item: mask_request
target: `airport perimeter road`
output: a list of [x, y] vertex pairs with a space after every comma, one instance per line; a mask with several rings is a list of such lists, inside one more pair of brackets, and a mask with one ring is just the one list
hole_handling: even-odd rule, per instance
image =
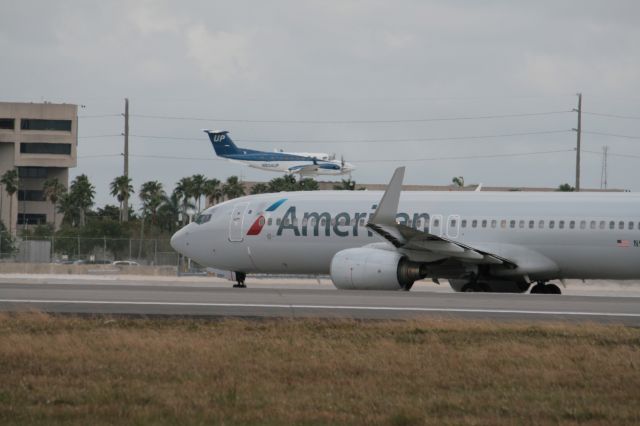
[[38, 310], [55, 313], [156, 315], [252, 317], [302, 317], [380, 319], [423, 317], [428, 316], [478, 318], [501, 320], [562, 320], [619, 323], [640, 326], [640, 297], [605, 297], [599, 296], [455, 293], [421, 291], [411, 292], [340, 291], [329, 286], [319, 285], [287, 287], [262, 285], [246, 289], [232, 289], [227, 282], [210, 285], [163, 282], [153, 283], [86, 281], [44, 282], [36, 280], [4, 280], [0, 281], [0, 311], [17, 311]]

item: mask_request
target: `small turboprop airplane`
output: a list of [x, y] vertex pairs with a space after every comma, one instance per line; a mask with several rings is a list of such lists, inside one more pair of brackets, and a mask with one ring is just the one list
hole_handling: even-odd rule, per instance
[[415, 281], [426, 278], [447, 279], [455, 291], [473, 291], [525, 292], [559, 294], [562, 290], [550, 280], [579, 279], [640, 279], [640, 196], [628, 193], [434, 192], [401, 192], [404, 170], [402, 166], [396, 170], [384, 194], [376, 191], [318, 191], [263, 194], [234, 199], [207, 209], [192, 223], [178, 231], [170, 241], [174, 249], [204, 265], [239, 273], [243, 277], [247, 273], [329, 274], [335, 286], [340, 289], [409, 290]]
[[343, 160], [338, 161], [325, 153], [291, 153], [280, 151], [271, 152], [246, 149], [237, 147], [233, 142], [227, 131], [204, 130], [208, 135], [216, 154], [220, 157], [245, 164], [251, 167], [263, 170], [281, 172], [289, 174], [312, 175], [342, 175], [349, 174], [356, 168]]

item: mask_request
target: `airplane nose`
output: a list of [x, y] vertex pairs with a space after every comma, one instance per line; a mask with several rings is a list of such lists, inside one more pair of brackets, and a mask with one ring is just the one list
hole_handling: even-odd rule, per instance
[[183, 255], [186, 247], [186, 233], [184, 229], [181, 229], [174, 234], [171, 238], [170, 243], [171, 247], [176, 251]]

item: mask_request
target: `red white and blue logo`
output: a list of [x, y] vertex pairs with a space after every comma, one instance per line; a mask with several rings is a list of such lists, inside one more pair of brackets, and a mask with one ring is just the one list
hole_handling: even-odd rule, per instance
[[[256, 220], [252, 224], [247, 233], [247, 235], [253, 235], [251, 236], [259, 235], [263, 228], [266, 223], [266, 220], [264, 214], [260, 214]], [[264, 212], [273, 212], [287, 200], [286, 198], [282, 198], [274, 203], [264, 210]]]

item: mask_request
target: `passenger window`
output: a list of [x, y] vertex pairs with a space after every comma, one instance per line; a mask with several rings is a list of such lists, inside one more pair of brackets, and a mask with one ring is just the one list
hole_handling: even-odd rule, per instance
[[615, 230], [615, 223], [614, 221], [610, 221], [609, 224], [609, 229], [613, 230], [614, 228]]
[[492, 228], [496, 228], [497, 224], [497, 220], [492, 220], [491, 222], [491, 226]]
[[483, 220], [482, 223], [482, 228], [486, 228], [487, 226], [487, 220]]
[[555, 227], [555, 221], [551, 220], [549, 223], [549, 228], [552, 229]]
[[580, 229], [586, 229], [586, 220], [585, 222], [584, 220], [580, 222]]
[[511, 220], [510, 223], [510, 228], [515, 228], [516, 222], [515, 220]]
[[533, 229], [535, 224], [534, 220], [530, 220], [529, 223], [529, 228], [532, 229]]
[[440, 226], [440, 222], [439, 219], [435, 219], [434, 222], [434, 227], [438, 227]]
[[268, 218], [267, 224], [269, 225], [267, 226], [271, 226], [273, 221], [272, 222], [272, 218]]
[[501, 228], [506, 228], [507, 222], [507, 221], [503, 219], [502, 221], [501, 219]]
[[629, 230], [633, 230], [634, 228], [634, 222], [629, 222], [628, 225]]
[[591, 221], [590, 224], [590, 229], [596, 229], [596, 221]]
[[421, 224], [421, 219], [417, 219], [415, 223], [415, 227], [418, 228], [420, 228]]
[[280, 226], [281, 224], [281, 219], [279, 218], [277, 218], [276, 223], [277, 226]]
[[600, 221], [599, 226], [600, 229], [605, 229], [605, 221]]
[[462, 220], [461, 222], [461, 226], [462, 228], [466, 228], [467, 224], [467, 220]]
[[360, 218], [359, 224], [361, 225], [359, 226], [365, 226], [365, 220], [364, 218]]
[[519, 223], [519, 228], [524, 228], [525, 226], [525, 222], [524, 220], [520, 220]]
[[320, 225], [322, 226], [326, 226], [327, 220], [326, 222], [326, 218], [322, 218], [320, 221]]
[[544, 220], [540, 220], [538, 226], [540, 229], [544, 229]]
[[618, 228], [621, 230], [625, 229], [624, 228], [624, 221], [619, 221]]
[[477, 227], [477, 220], [473, 220], [472, 223], [472, 227], [475, 228]]
[[456, 219], [451, 219], [450, 222], [450, 227], [456, 227], [457, 222]]
[[290, 225], [290, 220], [288, 217], [284, 219], [284, 226], [286, 226]]
[[559, 223], [559, 229], [564, 229], [564, 223], [566, 223], [562, 220], [560, 220]]
[[570, 220], [569, 227], [570, 229], [574, 229], [575, 227], [575, 222], [573, 219], [571, 222]]

